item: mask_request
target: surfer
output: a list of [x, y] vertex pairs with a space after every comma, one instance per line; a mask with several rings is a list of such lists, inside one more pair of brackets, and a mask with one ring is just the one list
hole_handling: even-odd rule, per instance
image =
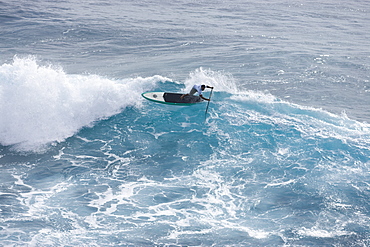
[[194, 85], [191, 90], [188, 94], [184, 94], [179, 98], [183, 99], [185, 96], [192, 95], [193, 95], [198, 92], [199, 95], [203, 100], [210, 101], [210, 99], [208, 99], [202, 96], [202, 91], [203, 91], [207, 88], [213, 89], [214, 88], [209, 86], [203, 85]]

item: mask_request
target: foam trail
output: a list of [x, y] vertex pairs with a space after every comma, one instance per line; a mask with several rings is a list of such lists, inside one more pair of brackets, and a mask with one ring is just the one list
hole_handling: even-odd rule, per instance
[[41, 151], [46, 144], [63, 141], [74, 134], [84, 126], [91, 126], [94, 121], [106, 118], [118, 113], [127, 106], [136, 106], [141, 92], [153, 88], [158, 81], [163, 81], [168, 79], [158, 76], [143, 78], [136, 78], [121, 80], [112, 80], [96, 75], [68, 75], [60, 68], [56, 69], [51, 66], [40, 66], [34, 58], [17, 58], [10, 64], [4, 64], [0, 66], [0, 144], [6, 146], [13, 145], [17, 151]]

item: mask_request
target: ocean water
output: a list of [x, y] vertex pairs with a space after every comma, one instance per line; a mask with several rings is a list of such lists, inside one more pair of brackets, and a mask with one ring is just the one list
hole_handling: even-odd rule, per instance
[[[128, 1], [111, 0], [15, 1], [6, 0], [0, 2], [0, 246], [370, 246], [370, 109], [370, 52], [369, 47], [370, 1], [294, 1], [189, 1]], [[141, 93], [148, 91], [188, 92], [194, 83], [214, 86], [207, 114], [207, 102], [188, 107], [162, 105], [142, 99]], [[209, 98], [210, 89], [203, 94]]]

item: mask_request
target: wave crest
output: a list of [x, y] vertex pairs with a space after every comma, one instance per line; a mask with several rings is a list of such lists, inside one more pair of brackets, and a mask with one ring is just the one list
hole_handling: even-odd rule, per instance
[[118, 113], [128, 106], [139, 106], [141, 99], [140, 95], [143, 91], [154, 87], [158, 81], [163, 81], [167, 79], [160, 76], [131, 78], [122, 80], [113, 80], [96, 75], [74, 75], [66, 74], [62, 69], [51, 66], [42, 66], [38, 64], [35, 58], [19, 58], [15, 57], [11, 64], [0, 65], [0, 144], [6, 146], [12, 146], [18, 151], [42, 151], [45, 145], [55, 142], [60, 142], [73, 135], [82, 128], [86, 126], [91, 126], [94, 121], [106, 118]]

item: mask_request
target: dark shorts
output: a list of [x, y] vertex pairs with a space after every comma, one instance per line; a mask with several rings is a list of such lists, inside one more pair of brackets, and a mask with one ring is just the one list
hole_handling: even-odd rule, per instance
[[196, 89], [192, 88], [189, 94], [192, 95], [193, 95], [198, 92]]

